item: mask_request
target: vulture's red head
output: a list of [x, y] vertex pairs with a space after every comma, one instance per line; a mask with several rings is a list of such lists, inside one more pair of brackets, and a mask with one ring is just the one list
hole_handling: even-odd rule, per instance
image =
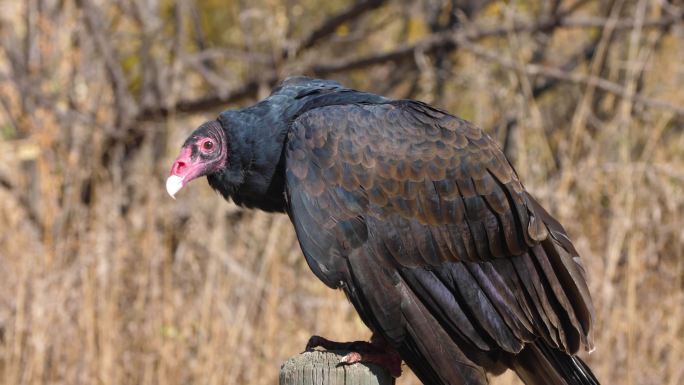
[[183, 145], [180, 152], [173, 165], [166, 183], [166, 187], [167, 191], [171, 197], [175, 198], [175, 194], [185, 186], [190, 181], [199, 177], [212, 174], [221, 170], [226, 167], [228, 160], [228, 145], [225, 132], [218, 121], [210, 121], [203, 124], [193, 132]]

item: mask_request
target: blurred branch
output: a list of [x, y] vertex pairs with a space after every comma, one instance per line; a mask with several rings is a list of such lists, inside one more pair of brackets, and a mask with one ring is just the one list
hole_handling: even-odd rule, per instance
[[249, 52], [241, 49], [223, 48], [207, 48], [195, 53], [190, 54], [185, 57], [186, 62], [203, 62], [206, 67], [210, 66], [206, 63], [212, 60], [226, 58], [247, 60], [252, 63], [267, 64], [271, 63], [272, 59], [269, 55], [255, 52]]
[[[272, 86], [277, 83], [278, 77], [274, 75], [261, 79], [251, 79], [233, 90], [203, 97], [193, 100], [179, 101], [170, 107], [162, 106], [152, 106], [141, 109], [136, 117], [136, 121], [147, 121], [166, 116], [172, 111], [191, 113], [208, 110], [256, 96], [259, 90], [260, 85], [265, 84]], [[345, 23], [355, 19], [367, 12], [377, 8], [386, 2], [386, 0], [362, 0], [352, 5], [342, 12], [332, 16], [313, 31], [295, 48], [295, 52], [283, 50], [283, 58], [294, 57], [300, 52], [313, 46], [321, 40], [334, 33], [337, 28]], [[205, 78], [218, 89], [223, 89], [222, 82], [218, 82], [213, 73], [206, 64], [213, 57], [225, 53], [230, 54], [234, 52], [223, 50], [219, 51], [215, 49], [209, 52], [203, 51], [187, 58], [191, 65], [200, 71]], [[196, 33], [202, 36], [199, 27], [195, 25]]]
[[[508, 158], [515, 161], [517, 153], [512, 150], [512, 139], [514, 130], [517, 125], [519, 117], [514, 111], [508, 111], [505, 115], [495, 126], [498, 133], [503, 129], [502, 149]], [[556, 31], [557, 31], [560, 23], [554, 23], [550, 28], [533, 32], [531, 35], [537, 44], [535, 49], [531, 56], [530, 61], [532, 63], [544, 62], [548, 56], [548, 51]], [[572, 4], [564, 10], [561, 9], [561, 0], [545, 3], [542, 18], [553, 19], [559, 20], [575, 11], [585, 4], [588, 0], [579, 0]], [[572, 54], [568, 60], [560, 67], [567, 71], [573, 71], [579, 64], [592, 57], [599, 41], [595, 39], [577, 53]], [[556, 79], [545, 78], [543, 83], [533, 80], [528, 83], [521, 83], [530, 88], [527, 96], [533, 100], [550, 90], [554, 89], [556, 85], [561, 82]], [[559, 164], [558, 158], [555, 156], [556, 152], [550, 151], [552, 157], [557, 169]], [[509, 39], [514, 37], [517, 35], [509, 35]]]
[[533, 64], [520, 64], [509, 59], [501, 57], [498, 53], [471, 42], [466, 39], [459, 39], [459, 45], [463, 48], [480, 57], [498, 63], [504, 67], [523, 72], [531, 76], [537, 75], [572, 83], [592, 86], [612, 93], [628, 100], [634, 101], [650, 107], [671, 111], [679, 115], [684, 115], [684, 106], [680, 106], [664, 101], [648, 97], [641, 94], [630, 94], [624, 87], [617, 83], [592, 75], [587, 75], [574, 72], [569, 72], [559, 68], [550, 67]]
[[[292, 56], [296, 56], [300, 52], [305, 49], [312, 47], [319, 41], [335, 32], [340, 26], [347, 22], [355, 19], [367, 12], [379, 7], [384, 4], [387, 0], [362, 0], [352, 5], [348, 8], [340, 13], [330, 17], [304, 39], [301, 42]], [[290, 53], [286, 50], [282, 56], [286, 57], [290, 56]]]
[[145, 121], [167, 116], [172, 110], [177, 112], [188, 113], [194, 113], [213, 109], [245, 99], [255, 97], [259, 89], [260, 84], [265, 82], [271, 85], [275, 85], [279, 79], [275, 76], [271, 75], [260, 81], [254, 80], [247, 81], [241, 86], [223, 95], [212, 95], [193, 100], [179, 101], [171, 108], [162, 107], [148, 108], [141, 110], [137, 118], [138, 121]]
[[78, 0], [77, 4], [82, 10], [86, 27], [93, 39], [98, 53], [102, 56], [108, 76], [114, 92], [115, 104], [117, 112], [117, 127], [127, 126], [121, 123], [127, 123], [130, 117], [134, 116], [137, 108], [134, 103], [134, 99], [128, 89], [128, 82], [124, 72], [120, 64], [119, 56], [115, 49], [111, 44], [111, 41], [105, 37], [105, 33], [103, 29], [104, 24], [101, 16], [98, 12], [98, 8], [94, 7], [90, 0]]
[[169, 52], [170, 60], [170, 67], [167, 75], [163, 80], [167, 83], [166, 88], [161, 96], [164, 106], [174, 105], [179, 98], [182, 88], [181, 79], [185, 66], [186, 59], [188, 55], [183, 43], [186, 30], [185, 18], [190, 7], [187, 0], [175, 0], [173, 8], [173, 23], [174, 31]]
[[[140, 31], [138, 38], [140, 45], [138, 50], [140, 63], [141, 76], [139, 96], [139, 103], [143, 106], [159, 105], [164, 103], [164, 96], [170, 93], [167, 86], [168, 81], [162, 81], [162, 75], [164, 67], [156, 56], [154, 48], [158, 33], [161, 28], [163, 23], [159, 16], [154, 2], [136, 0], [131, 2], [131, 14]], [[175, 60], [176, 39], [173, 39], [170, 49], [170, 53]], [[183, 23], [175, 19], [174, 27], [178, 29], [183, 27]], [[180, 4], [176, 4], [177, 9]]]
[[[545, 30], [555, 27], [596, 28], [605, 26], [610, 20], [603, 18], [561, 18], [549, 17], [535, 23], [534, 22], [497, 27], [484, 28], [479, 30], [471, 28], [469, 31], [453, 30], [433, 34], [426, 38], [414, 44], [403, 45], [391, 51], [358, 58], [354, 58], [335, 63], [317, 65], [312, 68], [313, 73], [322, 76], [401, 60], [412, 59], [417, 52], [431, 52], [439, 48], [457, 44], [459, 39], [464, 36], [469, 40], [477, 40], [489, 37], [505, 36], [514, 33], [528, 33]], [[667, 28], [684, 20], [684, 15], [668, 16], [654, 20], [646, 21], [642, 24], [642, 28]], [[618, 20], [615, 25], [615, 30], [628, 30], [636, 25], [636, 20]]]
[[[509, 112], [494, 126], [505, 130], [502, 147], [505, 154], [509, 159], [515, 159], [515, 155], [512, 150], [511, 141], [512, 131], [519, 121], [517, 116], [514, 112]], [[559, 67], [562, 71], [571, 72], [580, 64], [591, 58], [594, 54], [599, 43], [599, 36], [576, 53], [572, 55]], [[537, 98], [549, 91], [562, 82], [560, 79], [549, 77], [544, 77], [542, 82], [535, 84], [530, 95], [534, 98]]]
[[12, 178], [6, 176], [2, 173], [0, 173], [0, 187], [8, 191], [11, 198], [16, 200], [15, 206], [21, 210], [34, 230], [42, 240], [44, 229], [39, 214], [34, 204], [32, 204], [30, 196], [24, 189], [17, 188], [13, 182], [12, 184]]
[[[472, 41], [492, 37], [505, 36], [512, 33], [529, 33], [562, 27], [569, 28], [595, 28], [604, 27], [610, 20], [606, 18], [580, 17], [566, 16], [570, 12], [566, 11], [555, 15], [545, 17], [536, 22], [520, 22], [510, 26], [498, 26], [479, 29], [472, 28], [451, 30], [435, 33], [413, 44], [402, 45], [391, 51], [324, 64], [317, 64], [305, 66], [302, 72], [311, 72], [317, 76], [325, 76], [392, 62], [413, 60], [417, 52], [432, 53], [438, 49], [447, 47], [456, 48], [460, 41]], [[192, 100], [182, 100], [169, 107], [151, 107], [142, 109], [135, 119], [139, 121], [149, 120], [165, 116], [172, 110], [187, 113], [193, 113], [213, 109], [248, 98], [253, 98], [258, 94], [259, 84], [273, 85], [280, 79], [275, 75], [268, 75], [265, 80], [250, 79], [233, 90], [217, 95], [211, 95]], [[336, 28], [360, 15], [381, 5], [385, 1], [379, 0], [364, 0], [353, 5], [345, 11], [330, 18], [305, 38], [299, 46], [300, 50], [314, 45], [320, 40], [334, 32]], [[684, 15], [678, 14], [645, 21], [641, 24], [642, 28], [668, 28], [684, 19]], [[624, 92], [621, 86], [601, 78], [597, 86], [608, 91], [614, 91], [618, 94]], [[630, 19], [613, 21], [615, 30], [628, 30], [634, 27], [637, 21]], [[642, 99], [645, 105], [660, 106], [664, 108], [677, 107], [665, 102], [656, 101], [639, 95], [637, 99]], [[559, 70], [555, 75], [558, 80], [582, 82], [575, 73], [567, 79], [568, 72]], [[553, 74], [532, 66], [533, 73], [548, 77]]]
[[[618, 20], [615, 25], [615, 30], [630, 30], [634, 28], [638, 25], [644, 28], [665, 28], [684, 20], [683, 15], [670, 15], [661, 18], [645, 21], [639, 24], [639, 21], [634, 19]], [[597, 17], [592, 17], [586, 16], [584, 17], [571, 17], [561, 21], [560, 25], [564, 27], [573, 28], [602, 28], [607, 24], [609, 19]]]
[[[577, 53], [573, 55], [563, 64], [559, 67], [562, 71], [569, 72], [573, 71], [578, 65], [592, 57], [595, 52], [598, 45], [598, 38], [588, 44]], [[560, 79], [550, 77], [546, 77], [546, 80], [540, 84], [534, 87], [532, 97], [538, 97], [560, 82]]]

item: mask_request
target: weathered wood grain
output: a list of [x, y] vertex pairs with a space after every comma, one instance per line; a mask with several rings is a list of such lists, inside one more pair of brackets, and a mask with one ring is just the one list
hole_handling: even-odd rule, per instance
[[372, 364], [360, 363], [349, 365], [339, 365], [340, 359], [349, 352], [335, 351], [308, 351], [288, 359], [281, 367], [279, 385], [387, 385], [394, 384], [394, 379], [385, 371], [376, 365]]

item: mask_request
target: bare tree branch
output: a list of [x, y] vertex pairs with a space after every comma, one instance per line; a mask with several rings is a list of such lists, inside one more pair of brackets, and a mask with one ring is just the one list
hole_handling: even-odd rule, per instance
[[684, 115], [684, 106], [680, 106], [664, 101], [648, 97], [641, 94], [635, 94], [631, 95], [622, 85], [593, 75], [587, 75], [574, 72], [569, 72], [559, 68], [550, 67], [533, 64], [522, 65], [509, 59], [501, 57], [498, 53], [487, 49], [471, 42], [466, 39], [459, 39], [459, 45], [464, 49], [478, 56], [488, 60], [496, 62], [505, 67], [513, 70], [520, 71], [532, 76], [537, 75], [577, 84], [589, 85], [650, 107], [671, 111], [679, 115]]
[[[353, 58], [337, 63], [320, 64], [311, 68], [314, 73], [322, 76], [395, 61], [410, 59], [419, 51], [427, 52], [456, 43], [457, 35], [464, 35], [463, 31], [459, 30], [455, 31], [452, 30], [434, 34], [414, 44], [403, 45], [391, 51], [358, 58]], [[470, 40], [478, 40], [483, 38], [503, 36], [514, 33], [534, 32], [551, 28], [556, 25], [562, 27], [591, 28], [599, 28], [608, 23], [608, 19], [600, 18], [570, 18], [557, 20], [553, 18], [546, 18], [537, 23], [517, 24], [512, 26], [503, 26], [465, 32], [466, 38]], [[660, 19], [647, 21], [642, 24], [642, 28], [667, 28], [684, 20], [684, 16], [668, 16]], [[632, 20], [621, 20], [616, 23], [615, 30], [628, 30], [634, 27], [636, 22]]]
[[[223, 95], [213, 95], [193, 100], [185, 101], [180, 101], [174, 106], [173, 110], [177, 112], [186, 113], [194, 113], [213, 109], [245, 99], [255, 97], [259, 90], [259, 86], [265, 82], [272, 86], [276, 84], [278, 79], [274, 74], [261, 81], [253, 80], [248, 81], [241, 86]], [[136, 119], [139, 121], [148, 121], [163, 117], [168, 115], [171, 109], [164, 107], [143, 109]]]
[[[518, 122], [518, 118], [515, 113], [510, 112], [497, 122], [494, 126], [497, 130], [501, 129], [505, 130], [504, 137], [502, 141], [502, 147], [504, 152], [509, 159], [514, 159], [515, 155], [512, 151], [511, 134]], [[592, 57], [598, 45], [599, 38], [596, 38], [576, 53], [572, 55], [559, 67], [562, 71], [569, 72], [573, 71], [577, 66]], [[562, 82], [561, 79], [546, 77], [542, 81], [535, 84], [532, 90], [532, 97], [537, 98], [549, 91]]]
[[[195, 100], [185, 101], [179, 101], [173, 106], [153, 106], [143, 108], [136, 117], [136, 121], [146, 121], [165, 116], [172, 110], [185, 113], [191, 113], [216, 108], [223, 105], [236, 102], [243, 99], [253, 97], [257, 94], [261, 84], [274, 85], [279, 80], [274, 75], [262, 80], [252, 79], [247, 81], [242, 85], [233, 90], [203, 97]], [[333, 15], [307, 36], [296, 48], [295, 52], [283, 50], [283, 58], [294, 57], [300, 52], [313, 46], [323, 39], [334, 33], [337, 28], [345, 23], [355, 19], [367, 12], [377, 8], [384, 4], [387, 0], [362, 0], [352, 5], [340, 13]], [[201, 73], [204, 78], [217, 89], [223, 90], [225, 85], [209, 67], [208, 63], [214, 56], [222, 56], [223, 52], [230, 56], [236, 52], [228, 50], [209, 49], [186, 58], [188, 62]], [[195, 20], [196, 35], [202, 36], [201, 31]], [[254, 57], [259, 60], [266, 61], [266, 57]], [[255, 55], [252, 53], [242, 53], [241, 56], [248, 55]]]
[[[564, 16], [568, 11], [552, 16], [546, 17], [537, 22], [522, 22], [509, 26], [499, 26], [480, 29], [450, 30], [433, 34], [413, 44], [402, 45], [391, 51], [362, 57], [358, 57], [327, 64], [317, 64], [304, 67], [303, 72], [310, 72], [318, 76], [326, 76], [381, 64], [411, 60], [415, 57], [416, 52], [432, 53], [436, 49], [448, 46], [456, 47], [461, 39], [472, 41], [490, 37], [504, 36], [511, 33], [527, 33], [560, 27], [571, 28], [598, 28], [606, 25], [609, 19]], [[258, 84], [264, 83], [255, 79], [249, 79], [243, 85], [222, 95], [212, 95], [193, 100], [179, 101], [174, 109], [179, 112], [191, 113], [212, 109], [247, 98], [254, 97], [258, 91]], [[332, 17], [324, 26], [331, 25], [338, 26], [379, 5], [370, 0], [358, 3], [341, 14]], [[684, 15], [669, 15], [658, 19], [650, 20], [642, 22], [642, 28], [667, 28], [684, 20]], [[301, 47], [311, 47], [319, 40], [333, 32], [335, 28], [321, 26], [302, 42]], [[164, 107], [151, 107], [141, 111], [136, 120], [148, 120], [168, 114], [168, 109]], [[636, 20], [617, 20], [615, 30], [628, 30], [634, 27]], [[607, 87], [600, 87], [605, 90], [619, 90], [618, 94], [623, 91], [618, 84], [617, 88], [606, 85], [607, 79], [600, 83]], [[539, 75], [565, 81], [570, 80], [564, 76], [548, 76], [542, 70]], [[276, 76], [267, 76], [265, 83], [274, 84], [279, 80]], [[660, 106], [662, 102], [649, 100], [644, 105]], [[559, 70], [563, 75], [567, 73]]]
[[[296, 48], [295, 55], [303, 50], [314, 46], [317, 42], [333, 33], [342, 25], [347, 22], [355, 19], [367, 12], [377, 8], [384, 4], [387, 0], [361, 0], [340, 13], [332, 16], [324, 22], [317, 28], [310, 33], [306, 38], [302, 40], [298, 47]], [[285, 51], [283, 56], [287, 57], [289, 52]]]
[[115, 103], [117, 112], [117, 122], [116, 126], [122, 127], [128, 124], [117, 124], [119, 123], [127, 123], [130, 118], [134, 116], [137, 109], [133, 98], [128, 89], [128, 82], [124, 72], [120, 64], [119, 56], [115, 49], [104, 35], [102, 18], [96, 7], [94, 7], [90, 0], [78, 0], [77, 3], [80, 7], [83, 13], [85, 24], [93, 39], [97, 50], [102, 56], [108, 76], [114, 92]]

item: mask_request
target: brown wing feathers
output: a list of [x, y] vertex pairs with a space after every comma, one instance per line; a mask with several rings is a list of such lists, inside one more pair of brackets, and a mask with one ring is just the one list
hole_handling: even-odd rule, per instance
[[[575, 353], [581, 345], [590, 346], [591, 304], [579, 259], [562, 227], [526, 193], [510, 165], [494, 142], [473, 125], [419, 102], [402, 101], [375, 105], [344, 105], [324, 107], [307, 112], [293, 123], [287, 146], [287, 172], [290, 212], [308, 262], [321, 279], [329, 285], [350, 284], [345, 290], [368, 325], [392, 338], [409, 365], [433, 365], [432, 369], [422, 369], [426, 378], [441, 377], [439, 361], [428, 349], [446, 343], [435, 339], [451, 339], [447, 356], [470, 365], [496, 366], [495, 350], [515, 354], [537, 338], [560, 350]], [[474, 378], [466, 368], [456, 376]]]

